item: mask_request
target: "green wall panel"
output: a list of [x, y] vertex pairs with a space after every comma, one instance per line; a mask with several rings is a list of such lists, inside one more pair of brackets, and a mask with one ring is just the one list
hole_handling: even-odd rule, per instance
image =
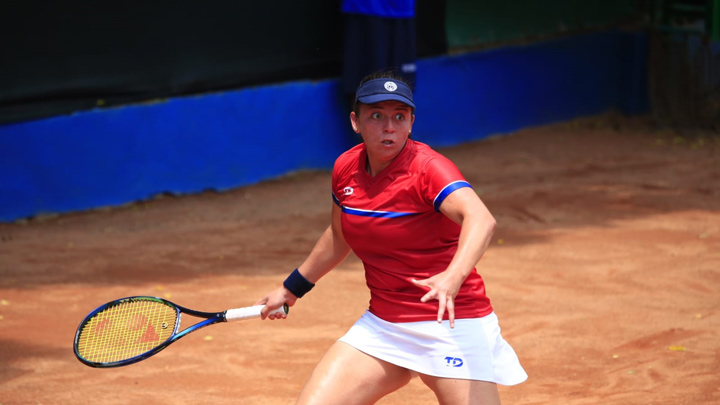
[[478, 46], [519, 40], [612, 24], [629, 19], [635, 14], [636, 0], [517, 0], [513, 1], [483, 0], [446, 0], [446, 25], [448, 46], [452, 49]]

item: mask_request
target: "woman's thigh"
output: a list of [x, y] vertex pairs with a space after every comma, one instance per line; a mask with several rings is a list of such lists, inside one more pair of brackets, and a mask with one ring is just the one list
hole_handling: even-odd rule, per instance
[[435, 394], [440, 405], [500, 405], [500, 399], [496, 383], [475, 380], [457, 379], [436, 377], [423, 374], [419, 374], [421, 379]]
[[341, 403], [350, 405], [373, 404], [386, 395], [400, 388], [408, 383], [411, 377], [409, 370], [378, 359], [368, 355], [343, 342], [336, 342], [327, 352], [317, 365], [299, 396], [297, 404], [308, 405], [335, 404]]

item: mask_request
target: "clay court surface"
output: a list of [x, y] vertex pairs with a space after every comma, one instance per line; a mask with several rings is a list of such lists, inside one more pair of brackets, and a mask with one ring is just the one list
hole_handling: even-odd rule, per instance
[[[640, 119], [625, 119], [607, 115], [535, 128], [441, 150], [459, 166], [498, 220], [498, 229], [480, 267], [506, 339], [513, 345], [531, 378], [517, 387], [499, 387], [504, 404], [720, 404], [720, 138], [696, 132], [680, 132], [655, 128]], [[331, 202], [329, 172], [305, 172], [228, 192], [159, 198], [122, 207], [0, 224], [0, 404], [291, 404], [320, 356], [365, 310], [369, 296], [359, 261], [353, 255], [321, 281], [311, 293], [296, 304], [286, 321], [249, 321], [210, 327], [189, 335], [147, 361], [116, 369], [91, 369], [75, 359], [71, 344], [78, 324], [89, 311], [112, 299], [135, 295], [158, 295], [190, 308], [211, 311], [250, 305], [278, 284], [301, 262], [329, 221]], [[379, 404], [434, 404], [434, 395], [417, 379]]]

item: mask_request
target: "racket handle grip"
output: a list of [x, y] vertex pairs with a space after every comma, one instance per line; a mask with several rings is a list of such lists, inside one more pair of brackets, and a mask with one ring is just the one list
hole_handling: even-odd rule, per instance
[[[234, 309], [230, 309], [225, 312], [225, 318], [227, 322], [251, 319], [260, 317], [261, 310], [266, 306], [263, 305], [258, 305], [254, 306]], [[287, 304], [284, 304], [283, 306], [272, 311], [268, 314], [289, 314], [289, 308]]]

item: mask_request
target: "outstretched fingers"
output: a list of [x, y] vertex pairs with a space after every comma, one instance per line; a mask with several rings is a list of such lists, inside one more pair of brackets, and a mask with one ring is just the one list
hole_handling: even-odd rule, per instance
[[425, 303], [431, 300], [438, 300], [438, 309], [437, 320], [441, 324], [446, 312], [447, 312], [451, 328], [454, 328], [455, 315], [454, 296], [449, 289], [445, 289], [433, 281], [433, 277], [429, 279], [421, 280], [411, 279], [411, 282], [418, 287], [428, 290], [428, 292], [421, 298], [421, 302]]

